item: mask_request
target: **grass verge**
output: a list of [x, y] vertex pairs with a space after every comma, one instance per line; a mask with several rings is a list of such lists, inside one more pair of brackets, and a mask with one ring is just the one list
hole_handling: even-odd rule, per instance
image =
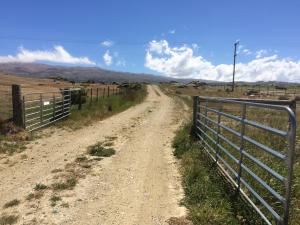
[[85, 104], [82, 105], [82, 109], [79, 111], [77, 106], [73, 106], [71, 110], [71, 115], [67, 119], [56, 124], [60, 127], [68, 127], [72, 129], [78, 129], [86, 125], [88, 125], [98, 120], [100, 120], [125, 110], [132, 106], [142, 102], [147, 94], [146, 86], [144, 85], [132, 84], [127, 87], [121, 88], [120, 94], [111, 96], [110, 97], [102, 98], [97, 101], [96, 102], [96, 98], [91, 100], [91, 103], [89, 99]]
[[246, 202], [245, 202], [234, 192], [232, 187], [225, 180], [219, 172], [217, 168], [208, 158], [199, 145], [191, 135], [191, 125], [188, 124], [178, 131], [173, 142], [174, 151], [174, 155], [181, 160], [181, 170], [183, 182], [183, 187], [185, 192], [185, 196], [183, 203], [189, 210], [189, 219], [196, 225], [208, 225], [229, 224], [233, 225], [242, 224], [264, 224], [259, 217]]

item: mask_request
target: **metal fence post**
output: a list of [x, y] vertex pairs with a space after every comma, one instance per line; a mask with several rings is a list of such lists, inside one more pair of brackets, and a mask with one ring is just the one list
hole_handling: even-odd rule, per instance
[[286, 178], [285, 185], [286, 190], [285, 197], [286, 201], [284, 203], [284, 209], [283, 224], [286, 225], [288, 224], [289, 216], [289, 210], [291, 199], [292, 184], [293, 172], [294, 156], [295, 150], [296, 130], [296, 116], [294, 112], [290, 114], [289, 119], [289, 123], [290, 123], [287, 137], [288, 141], [288, 151], [286, 161], [288, 169], [287, 180]]
[[111, 96], [110, 95], [110, 87], [108, 85], [108, 88], [107, 95], [108, 93], [107, 97]]
[[24, 106], [25, 102], [22, 101], [21, 92], [21, 87], [22, 86], [13, 84], [12, 87], [12, 97], [13, 115], [13, 121], [15, 125], [20, 127], [25, 128], [24, 115], [25, 114], [24, 110]]
[[102, 96], [104, 99], [105, 95], [105, 88], [104, 86], [103, 92], [103, 96]]

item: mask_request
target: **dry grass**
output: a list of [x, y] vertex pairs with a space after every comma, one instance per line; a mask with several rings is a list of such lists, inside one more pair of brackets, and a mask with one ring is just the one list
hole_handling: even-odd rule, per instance
[[3, 208], [8, 208], [16, 206], [20, 204], [20, 200], [16, 199], [13, 200], [8, 202], [4, 204]]
[[0, 217], [0, 225], [11, 225], [17, 223], [19, 216], [13, 215], [3, 215], [1, 216]]

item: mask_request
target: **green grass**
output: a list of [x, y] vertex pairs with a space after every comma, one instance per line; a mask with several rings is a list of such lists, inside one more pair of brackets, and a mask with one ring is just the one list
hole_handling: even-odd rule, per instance
[[112, 148], [107, 148], [102, 146], [102, 142], [101, 144], [100, 142], [96, 144], [88, 147], [88, 154], [93, 155], [91, 156], [105, 157], [109, 157], [115, 154], [116, 151]]
[[176, 157], [181, 159], [181, 164], [182, 182], [185, 193], [185, 197], [183, 203], [189, 210], [189, 219], [196, 225], [240, 224], [263, 224], [261, 220], [247, 203], [244, 202], [235, 192], [230, 184], [226, 182], [223, 176], [219, 172], [217, 168], [209, 159], [204, 151], [191, 135], [191, 125], [187, 125], [178, 131], [173, 142], [174, 154]]
[[71, 108], [71, 114], [69, 117], [57, 124], [60, 127], [68, 127], [72, 129], [78, 129], [86, 125], [92, 124], [94, 121], [101, 120], [105, 118], [125, 110], [132, 106], [133, 106], [143, 101], [147, 94], [146, 86], [142, 85], [137, 88], [135, 87], [131, 87], [121, 90], [121, 94], [103, 98], [99, 98], [98, 102], [94, 97], [91, 103], [88, 98], [86, 103], [82, 105], [82, 109], [78, 111], [78, 106], [76, 105]]

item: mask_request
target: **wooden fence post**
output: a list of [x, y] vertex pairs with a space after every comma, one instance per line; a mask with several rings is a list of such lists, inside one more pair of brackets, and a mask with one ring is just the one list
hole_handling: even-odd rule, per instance
[[99, 89], [97, 87], [97, 103], [99, 99]]
[[81, 110], [82, 108], [82, 89], [80, 89], [79, 92], [79, 97], [78, 110]]
[[13, 114], [13, 121], [15, 125], [20, 127], [25, 128], [24, 117], [24, 110], [23, 104], [25, 104], [26, 103], [22, 101], [21, 92], [21, 87], [22, 86], [13, 84], [12, 87], [12, 96]]
[[91, 87], [90, 96], [90, 105], [92, 102], [93, 89]]

